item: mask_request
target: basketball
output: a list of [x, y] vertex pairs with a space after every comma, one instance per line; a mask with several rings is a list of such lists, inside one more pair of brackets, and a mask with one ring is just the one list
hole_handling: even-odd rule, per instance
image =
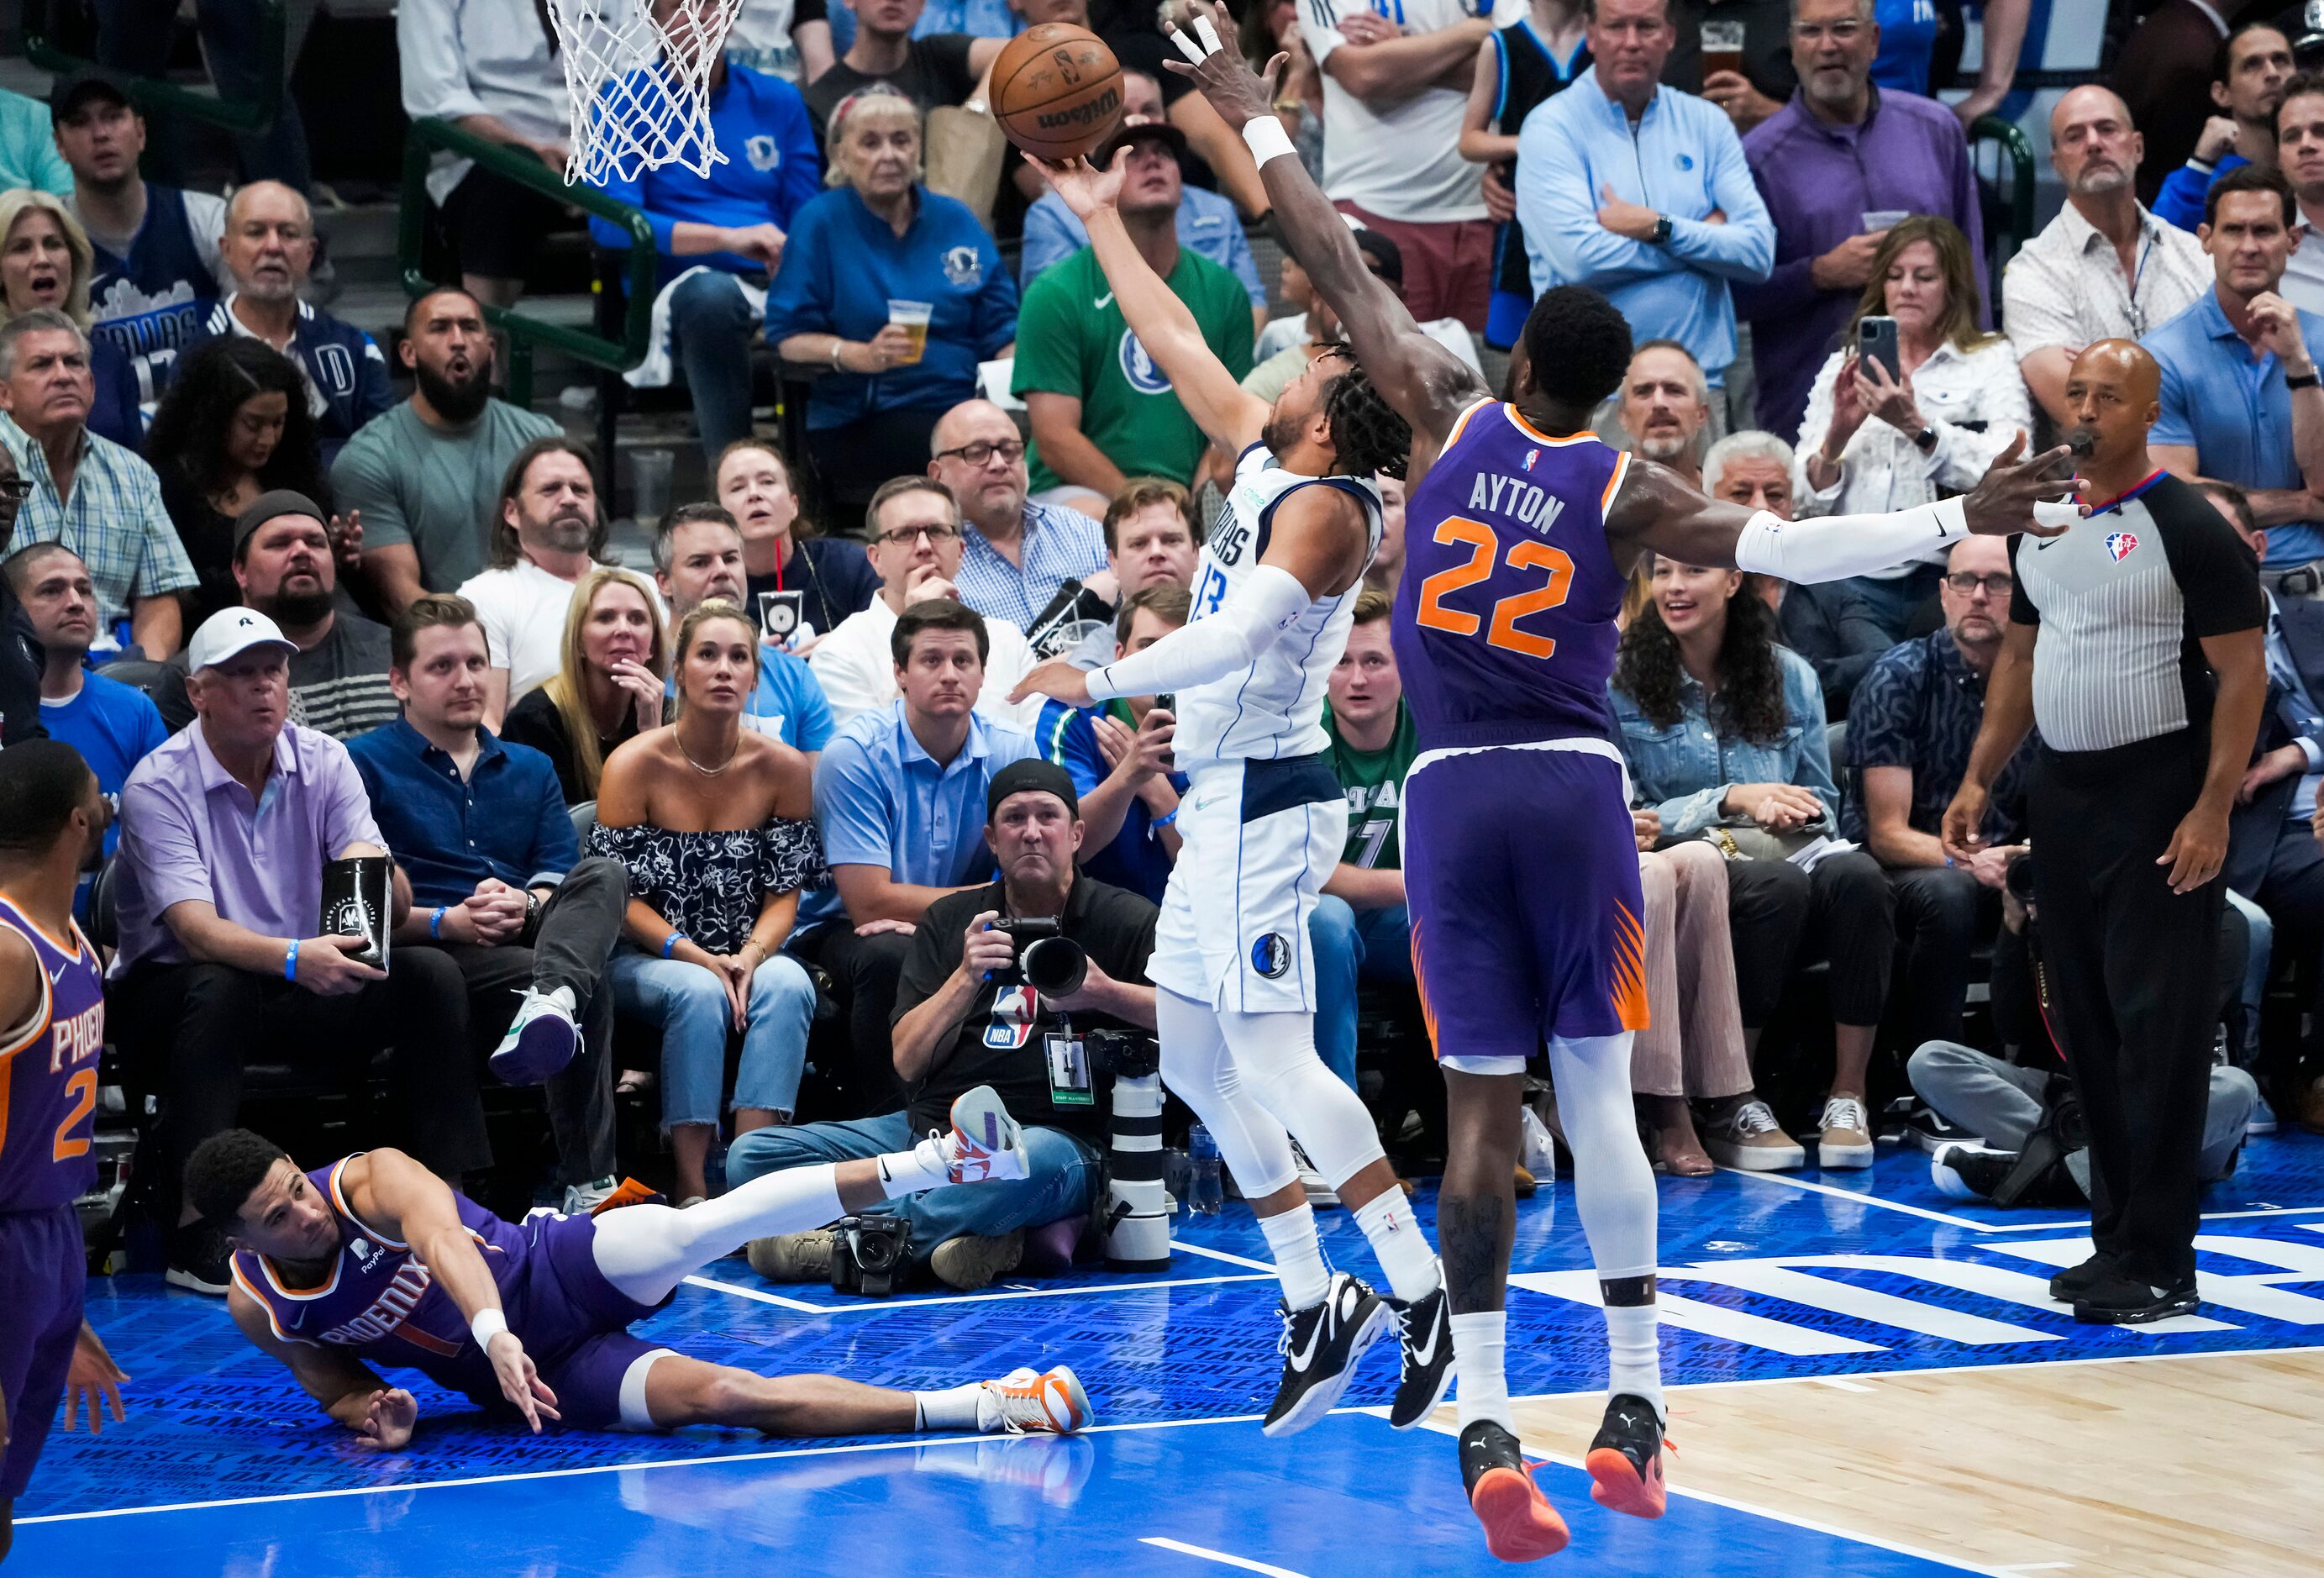
[[1025, 152], [1043, 160], [1062, 161], [1090, 152], [1113, 133], [1123, 115], [1120, 65], [1109, 47], [1085, 28], [1062, 23], [1036, 25], [1007, 44], [991, 69], [991, 103], [996, 117], [1009, 139]]

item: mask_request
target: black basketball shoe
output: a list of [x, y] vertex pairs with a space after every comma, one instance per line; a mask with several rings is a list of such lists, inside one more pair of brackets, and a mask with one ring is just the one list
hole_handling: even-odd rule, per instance
[[1609, 1509], [1645, 1518], [1658, 1518], [1664, 1515], [1666, 1499], [1662, 1463], [1663, 1427], [1660, 1417], [1651, 1403], [1635, 1394], [1623, 1393], [1610, 1398], [1600, 1429], [1584, 1463], [1593, 1481], [1591, 1498]]
[[1264, 1419], [1263, 1432], [1271, 1437], [1291, 1434], [1312, 1426], [1334, 1406], [1343, 1393], [1362, 1354], [1379, 1335], [1390, 1318], [1388, 1307], [1365, 1283], [1345, 1273], [1333, 1273], [1322, 1303], [1304, 1310], [1281, 1309], [1285, 1328], [1277, 1347], [1285, 1361], [1278, 1391]]
[[2100, 1250], [2074, 1267], [2057, 1272], [2049, 1281], [2048, 1291], [2052, 1299], [2069, 1304], [2076, 1302], [2089, 1289], [2112, 1274], [2115, 1264], [2113, 1257]]
[[1571, 1537], [1566, 1524], [1536, 1484], [1521, 1453], [1517, 1438], [1493, 1420], [1480, 1419], [1462, 1429], [1458, 1442], [1463, 1481], [1472, 1509], [1484, 1528], [1489, 1553], [1505, 1562], [1533, 1562], [1563, 1550]]
[[2073, 1301], [2073, 1314], [2079, 1323], [2106, 1324], [2140, 1324], [2195, 1312], [2200, 1298], [2193, 1277], [2164, 1287], [2148, 1284], [2142, 1277], [2128, 1275], [2116, 1265], [2080, 1293]]
[[1453, 1379], [1453, 1348], [1449, 1325], [1448, 1290], [1441, 1284], [1435, 1290], [1409, 1305], [1389, 1297], [1385, 1303], [1398, 1326], [1401, 1354], [1401, 1377], [1388, 1416], [1391, 1426], [1397, 1430], [1407, 1430], [1423, 1423], [1443, 1399]]

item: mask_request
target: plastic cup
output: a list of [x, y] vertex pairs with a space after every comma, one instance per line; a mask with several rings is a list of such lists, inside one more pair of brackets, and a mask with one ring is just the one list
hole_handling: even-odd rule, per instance
[[1889, 229], [1910, 217], [1908, 210], [1866, 210], [1860, 216], [1865, 233], [1877, 233]]
[[892, 300], [889, 300], [890, 325], [906, 329], [910, 341], [908, 353], [900, 359], [899, 365], [916, 365], [923, 359], [933, 308], [932, 302]]

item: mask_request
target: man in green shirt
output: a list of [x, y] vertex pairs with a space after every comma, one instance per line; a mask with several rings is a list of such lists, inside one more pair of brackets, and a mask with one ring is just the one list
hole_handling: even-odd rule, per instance
[[1340, 863], [1325, 885], [1310, 928], [1316, 956], [1318, 1003], [1314, 1037], [1321, 1059], [1352, 1086], [1356, 1082], [1356, 996], [1359, 981], [1414, 986], [1409, 924], [1397, 834], [1402, 786], [1418, 749], [1415, 724], [1406, 707], [1389, 637], [1392, 598], [1379, 590], [1366, 589], [1357, 603], [1345, 651], [1331, 674], [1323, 724], [1331, 739], [1327, 757], [1348, 798], [1350, 825]]
[[[1153, 475], [1191, 484], [1206, 441], [1171, 389], [1167, 378], [1131, 333], [1092, 251], [1086, 249], [1043, 272], [1027, 290], [1020, 306], [1012, 391], [1028, 407], [1034, 443], [1028, 458], [1032, 494], [1039, 502], [1071, 504], [1096, 517], [1130, 475]], [[1127, 148], [1128, 171], [1118, 209], [1139, 253], [1193, 315], [1213, 349], [1238, 380], [1250, 372], [1254, 335], [1248, 293], [1230, 272], [1179, 246], [1176, 227], [1185, 136], [1166, 121], [1130, 121], [1096, 156], [1102, 165]]]

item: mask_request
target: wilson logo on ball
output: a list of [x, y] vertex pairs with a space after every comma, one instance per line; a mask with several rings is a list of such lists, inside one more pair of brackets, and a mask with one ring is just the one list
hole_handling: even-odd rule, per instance
[[1110, 121], [1119, 111], [1120, 101], [1118, 91], [1109, 91], [1102, 97], [1061, 111], [1044, 111], [1038, 114], [1037, 124], [1042, 131], [1086, 126]]

